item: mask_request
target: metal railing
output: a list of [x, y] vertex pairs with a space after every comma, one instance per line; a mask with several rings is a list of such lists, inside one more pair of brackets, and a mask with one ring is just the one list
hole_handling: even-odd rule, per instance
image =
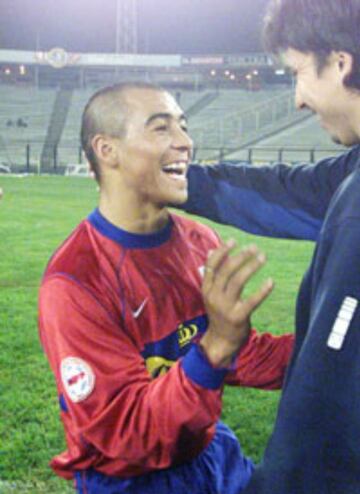
[[[209, 150], [214, 147], [223, 149], [227, 148], [238, 149], [251, 144], [265, 137], [271, 133], [292, 125], [302, 120], [311, 116], [311, 112], [297, 112], [294, 103], [294, 94], [292, 89], [261, 103], [252, 105], [250, 109], [243, 110], [239, 110], [225, 114], [219, 117], [209, 118], [194, 127], [190, 126], [191, 135], [196, 143], [198, 149]], [[210, 154], [207, 156], [203, 154], [201, 158], [211, 158]]]
[[[211, 163], [224, 161], [245, 162], [252, 164], [282, 162], [289, 163], [304, 162], [313, 163], [326, 156], [332, 156], [342, 152], [346, 149], [342, 147], [305, 146], [251, 146], [244, 148], [239, 153], [238, 148], [228, 147], [218, 147], [194, 148], [193, 161], [204, 163]], [[44, 141], [20, 142], [5, 142], [0, 136], [0, 164], [10, 167], [12, 173], [40, 173], [63, 174], [69, 164], [84, 164], [85, 161], [82, 150], [78, 142], [63, 143], [53, 146], [50, 161], [46, 166], [41, 163], [41, 152]], [[236, 150], [236, 158], [228, 159]], [[204, 156], [211, 156], [211, 159], [204, 159]]]

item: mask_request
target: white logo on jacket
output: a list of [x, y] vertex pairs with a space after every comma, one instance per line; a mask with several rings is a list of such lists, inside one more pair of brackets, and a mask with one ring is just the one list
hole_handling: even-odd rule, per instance
[[80, 358], [74, 357], [68, 357], [62, 360], [60, 368], [61, 378], [66, 392], [69, 398], [75, 403], [85, 400], [93, 391], [95, 384], [95, 375], [90, 365]]
[[355, 312], [358, 305], [357, 299], [347, 296], [344, 300], [338, 313], [335, 321], [327, 341], [327, 346], [334, 350], [341, 350], [347, 333]]

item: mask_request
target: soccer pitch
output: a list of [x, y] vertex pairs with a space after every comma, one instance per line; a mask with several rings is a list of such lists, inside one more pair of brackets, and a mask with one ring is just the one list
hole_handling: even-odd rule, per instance
[[[97, 198], [96, 184], [90, 179], [67, 177], [20, 177], [1, 176], [0, 185], [5, 191], [0, 207], [0, 494], [24, 492], [29, 493], [62, 493], [73, 492], [71, 484], [56, 478], [48, 466], [50, 458], [65, 448], [54, 381], [39, 343], [37, 328], [37, 293], [42, 273], [51, 254], [79, 222], [96, 206]], [[240, 246], [255, 242], [268, 256], [267, 265], [251, 284], [250, 288], [258, 285], [262, 279], [271, 276], [275, 281], [275, 289], [267, 302], [258, 311], [253, 318], [253, 326], [262, 331], [269, 331], [278, 334], [293, 330], [294, 324], [295, 298], [301, 278], [309, 262], [313, 247], [312, 243], [267, 239], [251, 236], [232, 228], [214, 224], [198, 218], [198, 220], [211, 225], [223, 239], [235, 238]], [[240, 440], [244, 451], [256, 461], [260, 459], [273, 425], [279, 393], [227, 387], [224, 398], [223, 420], [232, 427]]]

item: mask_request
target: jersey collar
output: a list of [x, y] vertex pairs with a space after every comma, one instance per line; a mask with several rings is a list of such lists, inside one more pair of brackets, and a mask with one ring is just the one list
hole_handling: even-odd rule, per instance
[[108, 221], [100, 212], [97, 207], [88, 217], [88, 220], [95, 229], [105, 236], [127, 248], [138, 248], [143, 249], [157, 247], [169, 240], [172, 231], [173, 221], [170, 215], [169, 221], [164, 228], [154, 233], [144, 234], [140, 234], [128, 232], [116, 226]]

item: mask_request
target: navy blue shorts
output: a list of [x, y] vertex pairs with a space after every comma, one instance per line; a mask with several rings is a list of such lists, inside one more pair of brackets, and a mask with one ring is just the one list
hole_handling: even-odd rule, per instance
[[78, 471], [75, 475], [75, 483], [78, 494], [211, 494], [239, 494], [248, 483], [254, 468], [252, 461], [243, 455], [238, 440], [232, 431], [224, 424], [218, 422], [215, 437], [203, 452], [193, 460], [180, 466], [152, 472], [142, 476], [132, 477], [127, 479], [105, 475], [94, 470]]

